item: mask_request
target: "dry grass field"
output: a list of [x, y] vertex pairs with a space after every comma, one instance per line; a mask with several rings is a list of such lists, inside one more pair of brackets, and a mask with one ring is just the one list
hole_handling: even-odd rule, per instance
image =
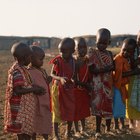
[[[7, 72], [10, 66], [13, 62], [13, 58], [10, 53], [10, 51], [0, 51], [0, 140], [16, 140], [16, 136], [9, 134], [4, 134], [3, 131], [3, 116], [4, 98], [5, 91], [7, 76]], [[140, 140], [140, 133], [139, 133], [136, 131], [128, 131], [128, 132], [117, 135], [111, 136], [112, 135], [107, 135], [103, 132], [105, 132], [104, 122], [103, 120], [102, 129], [103, 136], [99, 139], [102, 140]], [[89, 136], [84, 137], [79, 139], [80, 140], [93, 140], [95, 139], [94, 134], [95, 136], [95, 118], [96, 117], [92, 116], [88, 118], [87, 117], [86, 124], [86, 130], [89, 135]], [[48, 63], [51, 58], [52, 55], [56, 55], [57, 54], [57, 50], [47, 50], [46, 53], [47, 54], [44, 63], [44, 68], [48, 71], [46, 72], [50, 73], [50, 69], [51, 67]], [[66, 124], [65, 122], [60, 125], [60, 132], [61, 140], [62, 140], [66, 139], [64, 137]], [[112, 48], [110, 49], [115, 55], [120, 49], [118, 48]], [[71, 140], [76, 140], [76, 138], [74, 137], [72, 137]], [[128, 121], [126, 121], [126, 125], [128, 128]], [[41, 140], [41, 137], [36, 138], [39, 140]], [[112, 130], [113, 128], [113, 119], [112, 121]], [[53, 139], [52, 138], [50, 135], [49, 140]]]

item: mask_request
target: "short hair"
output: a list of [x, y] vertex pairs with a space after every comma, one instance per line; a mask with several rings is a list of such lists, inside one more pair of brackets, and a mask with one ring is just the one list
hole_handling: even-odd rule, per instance
[[11, 51], [12, 55], [18, 59], [22, 59], [29, 55], [29, 53], [30, 55], [32, 51], [30, 47], [26, 44], [22, 42], [16, 42], [18, 43], [14, 43], [11, 48]]
[[45, 53], [43, 49], [41, 47], [34, 45], [29, 46], [31, 47], [33, 53], [40, 52]]
[[134, 50], [137, 46], [137, 43], [135, 39], [131, 38], [127, 38], [122, 42], [128, 44], [128, 45], [132, 45], [134, 48]]
[[64, 38], [59, 44], [58, 48], [61, 52], [62, 50], [62, 49], [67, 47], [68, 48], [73, 51], [71, 52], [74, 52], [75, 47], [75, 43], [73, 39], [68, 37], [66, 38]]
[[83, 37], [80, 37], [75, 39], [76, 45], [75, 47], [80, 46], [87, 46], [86, 41]]
[[98, 30], [97, 33], [96, 38], [97, 40], [98, 36], [104, 36], [106, 38], [111, 38], [111, 33], [108, 29], [104, 28], [102, 28]]

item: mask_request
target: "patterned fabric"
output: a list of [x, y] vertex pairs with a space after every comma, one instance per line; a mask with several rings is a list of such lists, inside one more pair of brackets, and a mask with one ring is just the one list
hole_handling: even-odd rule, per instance
[[30, 76], [26, 68], [22, 66], [19, 66], [17, 62], [13, 64], [13, 66], [9, 69], [8, 74], [8, 79], [6, 93], [5, 105], [4, 118], [4, 129], [6, 132], [21, 133], [31, 134], [34, 132], [33, 127], [34, 129], [33, 123], [34, 125], [34, 120], [35, 102], [34, 96], [32, 93], [23, 95], [17, 95], [17, 94], [13, 92], [13, 88], [17, 86], [21, 86], [25, 88], [30, 88], [31, 86], [31, 81]]
[[[108, 118], [112, 117], [112, 72], [105, 72], [107, 73], [93, 74], [93, 76], [92, 83], [94, 88], [92, 94], [92, 104], [91, 102], [92, 109], [92, 113], [99, 116]], [[94, 67], [92, 68], [100, 69], [114, 64], [113, 63], [112, 57], [109, 51], [106, 51], [102, 52], [98, 50], [94, 50], [92, 57], [90, 59], [90, 64], [93, 64]]]
[[[69, 62], [67, 62], [63, 59], [62, 58], [61, 56], [57, 56], [49, 63], [53, 63], [54, 65], [54, 71], [55, 71], [57, 76], [63, 77], [67, 77], [68, 79], [68, 80], [65, 85], [62, 85], [59, 80], [58, 83], [58, 96], [59, 102], [58, 100], [60, 107], [60, 116], [63, 121], [72, 121], [74, 120], [75, 108], [75, 104], [74, 89], [74, 85], [71, 80], [74, 74], [75, 66], [75, 62], [73, 58], [71, 58]], [[52, 109], [53, 111], [53, 108]]]
[[50, 106], [50, 94], [49, 83], [48, 85], [46, 81], [47, 77], [47, 74], [45, 74], [45, 70], [43, 69], [37, 69], [33, 67], [31, 67], [28, 69], [30, 74], [32, 78], [33, 84], [36, 85], [37, 85], [44, 88], [45, 90], [45, 94], [40, 96], [41, 95], [35, 95], [36, 99], [36, 104], [35, 121], [35, 132], [39, 134], [51, 134], [52, 130], [52, 118]]
[[130, 105], [135, 108], [139, 111], [140, 111], [140, 75], [136, 75], [135, 78], [134, 82], [133, 83], [132, 92], [130, 98]]
[[[132, 102], [134, 102], [133, 105], [134, 103], [136, 105], [138, 100], [137, 99], [138, 94], [137, 96], [136, 94], [136, 97], [133, 96], [137, 93], [139, 93], [139, 89], [135, 88], [137, 89], [134, 89], [134, 83], [137, 84], [134, 82], [137, 82], [137, 76], [131, 76], [129, 85], [128, 86], [128, 99], [126, 101], [126, 117], [130, 119], [140, 119], [140, 111], [138, 111], [138, 107], [137, 109], [135, 105], [135, 107], [133, 106], [132, 105]], [[131, 97], [133, 97], [133, 100], [135, 101], [132, 101]], [[133, 93], [134, 91], [134, 95], [132, 95]], [[138, 85], [139, 87], [139, 84]]]
[[[126, 109], [126, 117], [130, 119], [140, 119], [140, 89], [139, 91], [140, 87], [140, 75], [133, 75], [135, 76], [131, 76], [130, 82], [128, 86], [128, 99], [126, 103], [127, 108]], [[140, 53], [138, 48], [136, 48], [135, 51], [134, 58], [137, 59]], [[139, 65], [138, 66], [139, 68]]]

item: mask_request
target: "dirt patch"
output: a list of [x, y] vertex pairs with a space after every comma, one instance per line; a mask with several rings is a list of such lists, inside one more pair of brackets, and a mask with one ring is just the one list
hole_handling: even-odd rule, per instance
[[[101, 127], [102, 136], [100, 138], [96, 139], [95, 136], [95, 117], [93, 116], [91, 116], [86, 119], [86, 131], [88, 135], [89, 136], [82, 135], [82, 137], [81, 138], [77, 138], [74, 136], [74, 132], [72, 129], [72, 137], [69, 138], [69, 139], [65, 137], [66, 128], [66, 124], [64, 121], [61, 125], [60, 123], [60, 135], [59, 133], [61, 140], [96, 140], [94, 139], [99, 140], [140, 140], [140, 128], [139, 130], [135, 130], [131, 131], [128, 129], [126, 129], [126, 131], [124, 131], [119, 134], [114, 133], [114, 135], [110, 135], [105, 133], [105, 124], [104, 119], [102, 124]], [[11, 134], [4, 134], [1, 130], [0, 135], [0, 140], [16, 140], [16, 136]], [[111, 131], [113, 132], [114, 131], [113, 129], [113, 125], [114, 123], [112, 119], [111, 129], [112, 127]], [[42, 140], [42, 138], [43, 137], [39, 136], [38, 135], [37, 140]], [[128, 122], [126, 119], [126, 127], [128, 128]], [[50, 135], [49, 140], [52, 140], [53, 138], [53, 136], [51, 136]]]

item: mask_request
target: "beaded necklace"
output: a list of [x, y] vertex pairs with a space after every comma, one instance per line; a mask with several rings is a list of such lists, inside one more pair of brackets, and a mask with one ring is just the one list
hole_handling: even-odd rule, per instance
[[[83, 62], [87, 63], [88, 58], [87, 57], [87, 56], [79, 58], [77, 60], [79, 59]], [[88, 73], [88, 67], [86, 67], [86, 71], [83, 77], [82, 82], [84, 82], [86, 77]], [[79, 73], [77, 73], [77, 77], [78, 81], [80, 80], [79, 75]]]

